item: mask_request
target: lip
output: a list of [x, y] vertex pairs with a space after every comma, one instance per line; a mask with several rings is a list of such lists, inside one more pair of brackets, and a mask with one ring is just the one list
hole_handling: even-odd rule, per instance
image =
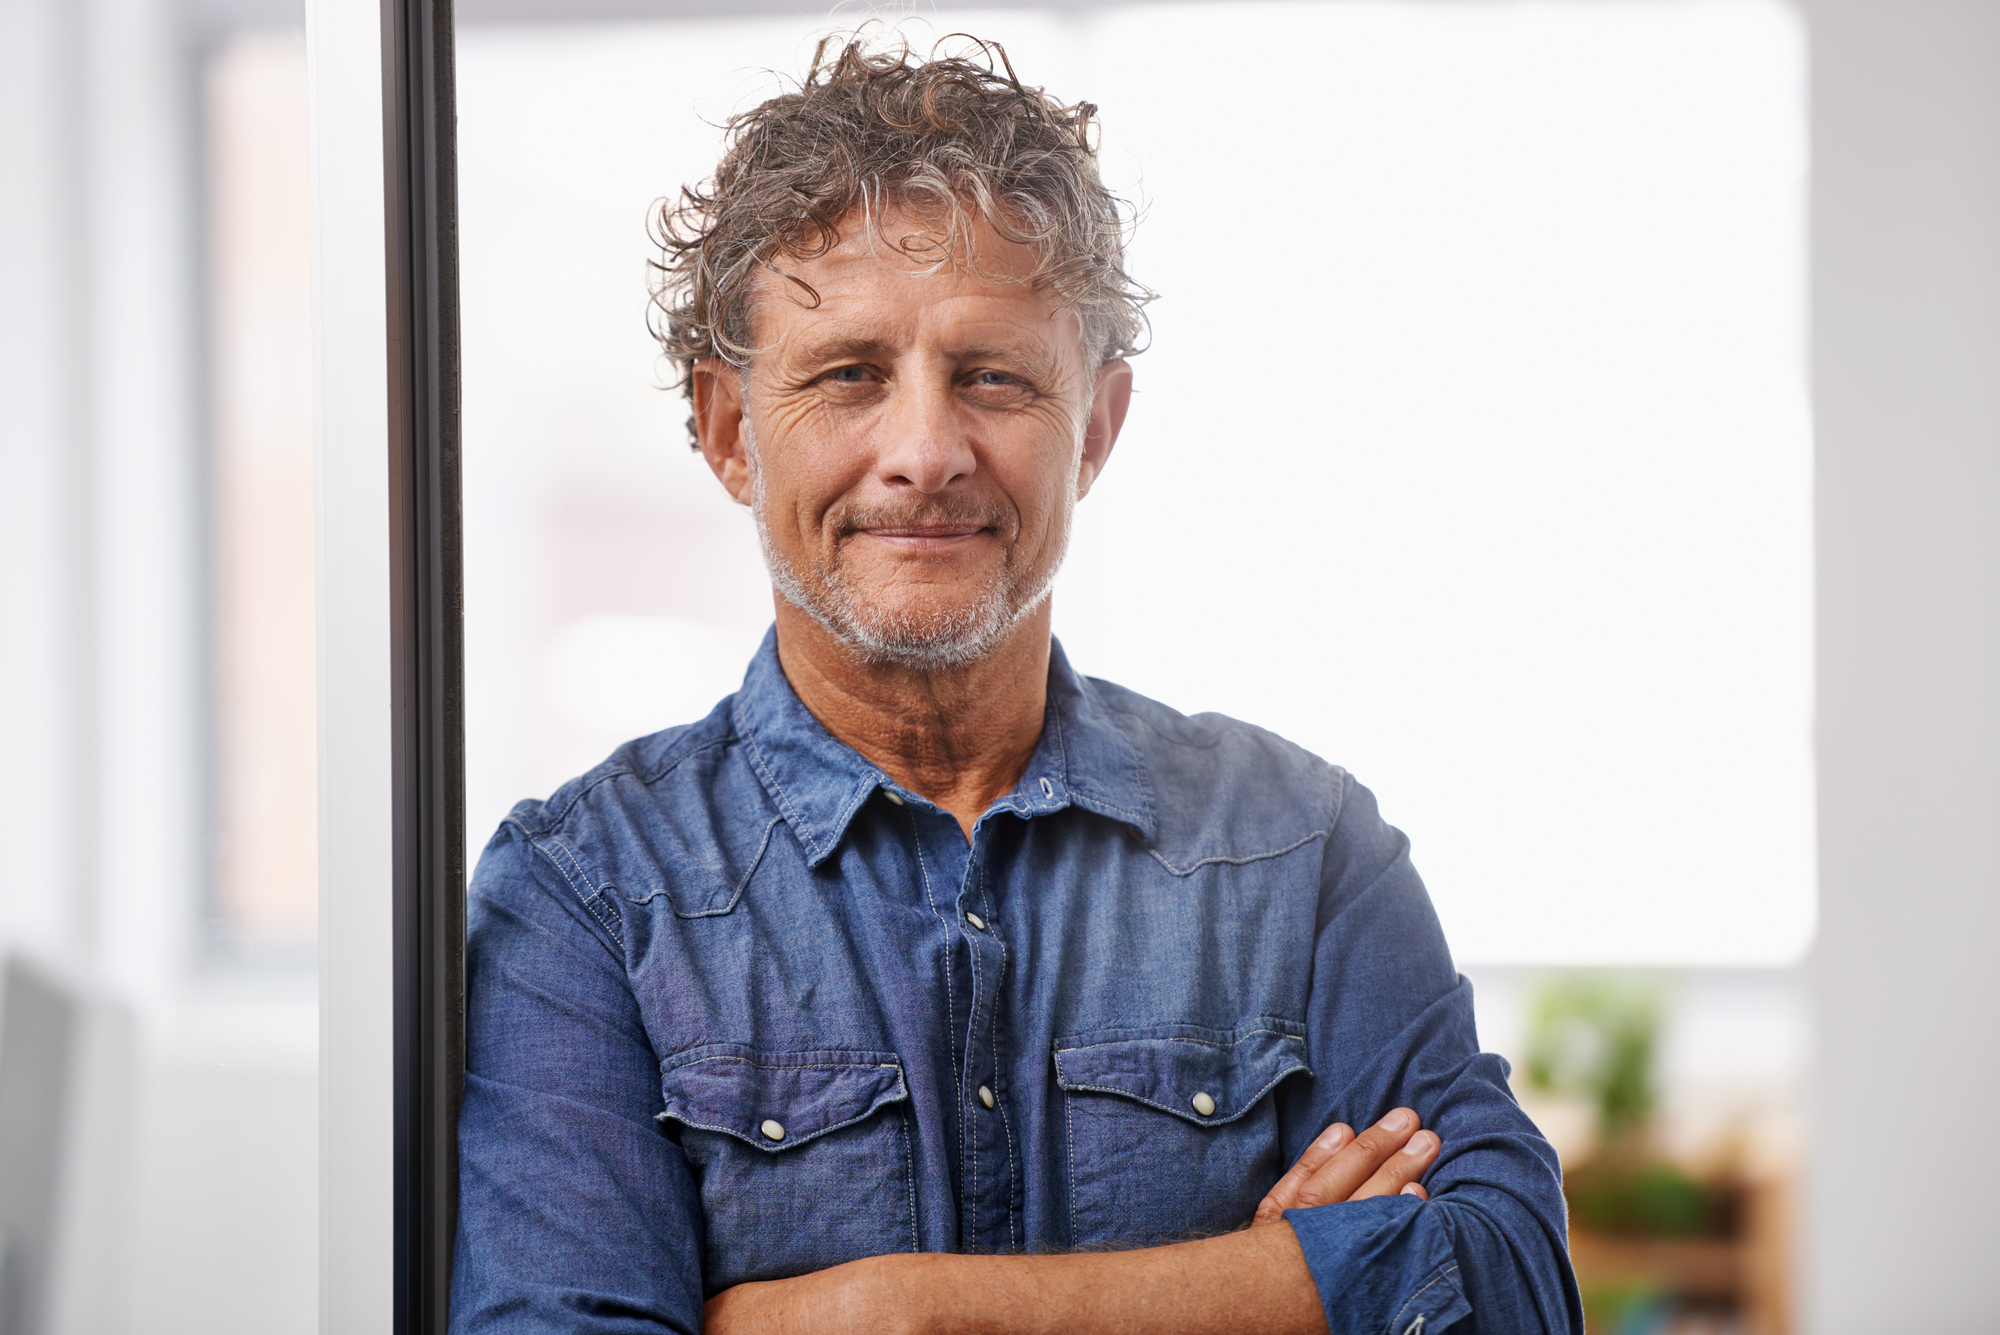
[[973, 523], [873, 527], [857, 530], [855, 536], [864, 536], [884, 543], [894, 549], [913, 555], [945, 552], [962, 546], [990, 531], [989, 526]]

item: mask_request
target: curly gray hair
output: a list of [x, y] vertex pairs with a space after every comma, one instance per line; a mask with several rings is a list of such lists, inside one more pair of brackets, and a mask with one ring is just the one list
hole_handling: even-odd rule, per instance
[[751, 356], [751, 283], [761, 266], [795, 284], [814, 303], [818, 292], [774, 263], [779, 256], [810, 260], [839, 244], [838, 226], [856, 213], [873, 220], [896, 206], [937, 220], [941, 237], [901, 237], [898, 248], [930, 264], [965, 256], [968, 232], [982, 220], [1008, 240], [1035, 247], [1039, 258], [1025, 281], [1052, 292], [1079, 317], [1086, 350], [1098, 363], [1137, 352], [1152, 292], [1127, 275], [1123, 257], [1132, 211], [1101, 183], [1092, 133], [1093, 103], [1063, 103], [1020, 83], [1000, 44], [970, 37], [971, 55], [916, 57], [909, 47], [871, 51], [860, 34], [824, 37], [800, 86], [729, 119], [725, 154], [712, 179], [659, 205], [652, 328], [690, 397], [694, 361], [712, 357], [746, 368]]

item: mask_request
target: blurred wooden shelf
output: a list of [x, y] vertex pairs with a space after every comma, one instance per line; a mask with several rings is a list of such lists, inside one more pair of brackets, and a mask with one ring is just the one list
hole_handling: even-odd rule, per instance
[[1571, 1257], [1578, 1274], [1594, 1284], [1609, 1286], [1652, 1285], [1686, 1298], [1732, 1302], [1740, 1300], [1744, 1286], [1745, 1248], [1737, 1239], [1678, 1239], [1606, 1236], [1573, 1229], [1570, 1237]]
[[1769, 1177], [1744, 1184], [1744, 1208], [1739, 1231], [1732, 1237], [1676, 1238], [1601, 1234], [1573, 1227], [1570, 1237], [1571, 1258], [1581, 1284], [1587, 1288], [1649, 1287], [1699, 1305], [1725, 1308], [1735, 1313], [1746, 1335], [1791, 1335], [1790, 1229], [1790, 1184], [1782, 1177]]

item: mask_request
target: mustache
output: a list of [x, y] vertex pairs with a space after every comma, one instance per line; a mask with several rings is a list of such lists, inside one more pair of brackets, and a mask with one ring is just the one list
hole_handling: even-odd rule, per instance
[[837, 538], [844, 539], [863, 529], [974, 525], [992, 529], [1004, 536], [1011, 534], [1013, 526], [1011, 512], [996, 504], [971, 500], [949, 500], [933, 499], [909, 504], [881, 504], [859, 503], [841, 507], [830, 518]]

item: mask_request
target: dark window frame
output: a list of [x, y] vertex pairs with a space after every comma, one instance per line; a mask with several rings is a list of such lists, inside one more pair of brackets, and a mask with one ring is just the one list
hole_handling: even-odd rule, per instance
[[447, 1328], [457, 1189], [456, 1119], [463, 1084], [465, 873], [460, 383], [453, 19], [452, 0], [382, 0], [391, 575], [394, 916], [394, 1306], [396, 1335], [444, 1335]]

